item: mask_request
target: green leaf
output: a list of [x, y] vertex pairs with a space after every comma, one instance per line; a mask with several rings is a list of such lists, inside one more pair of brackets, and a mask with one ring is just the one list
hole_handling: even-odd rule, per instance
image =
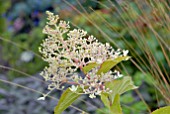
[[122, 110], [120, 104], [120, 100], [119, 98], [121, 94], [127, 91], [132, 89], [136, 89], [138, 87], [134, 86], [134, 85], [131, 79], [131, 77], [127, 76], [125, 77], [124, 77], [118, 80], [119, 79], [108, 82], [105, 83], [106, 88], [111, 88], [109, 89], [113, 91], [112, 92], [111, 94], [103, 93], [101, 95], [101, 99], [106, 107], [109, 108], [109, 109], [111, 113], [112, 114], [122, 114]]
[[109, 108], [110, 111], [110, 102], [108, 98], [108, 94], [106, 93], [102, 93], [101, 95], [101, 99], [106, 107]]
[[113, 102], [110, 109], [111, 109], [111, 114], [122, 114], [122, 109], [120, 103], [120, 95], [118, 94], [116, 94]]
[[124, 60], [126, 60], [130, 58], [130, 56], [127, 56], [123, 57], [119, 57], [115, 59], [109, 59], [105, 61], [102, 63], [100, 68], [97, 73], [99, 76], [102, 72], [105, 73], [109, 71], [109, 70], [119, 63]]
[[[54, 114], [60, 114], [67, 108], [77, 99], [79, 99], [77, 98], [81, 95], [79, 94], [78, 94], [74, 92], [73, 92], [68, 88], [67, 88], [62, 95], [59, 100], [57, 105], [54, 110]], [[82, 92], [82, 89], [81, 88], [77, 88], [79, 89], [75, 92]]]
[[170, 114], [170, 106], [168, 106], [158, 109], [151, 113], [152, 114]]
[[112, 94], [109, 95], [110, 101], [111, 99], [112, 103], [115, 98], [115, 95], [118, 94], [120, 95], [127, 91], [132, 89], [136, 89], [137, 87], [134, 85], [132, 80], [131, 77], [127, 76], [124, 77], [120, 79], [115, 80], [108, 82], [105, 83], [106, 88], [110, 88], [112, 90]]
[[89, 63], [89, 64], [82, 68], [82, 69], [84, 73], [85, 74], [91, 70], [93, 68], [99, 65], [100, 64], [94, 63]]
[[101, 95], [101, 99], [106, 107], [109, 109], [109, 114], [122, 114], [122, 109], [120, 105], [120, 97], [119, 99], [120, 95], [118, 94], [116, 94], [115, 98], [112, 103], [111, 101], [110, 103], [109, 99], [109, 95], [105, 93], [102, 93]]

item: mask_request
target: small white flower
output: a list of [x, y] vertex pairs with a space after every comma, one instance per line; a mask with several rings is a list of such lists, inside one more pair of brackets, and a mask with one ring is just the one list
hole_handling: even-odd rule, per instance
[[94, 87], [95, 87], [95, 83], [91, 83], [91, 86]]
[[90, 94], [89, 97], [93, 99], [93, 98], [97, 98], [96, 97], [94, 94], [94, 93]]
[[129, 52], [129, 50], [123, 50], [123, 56], [127, 56], [127, 55]]
[[98, 60], [97, 58], [97, 63], [100, 64], [103, 62], [101, 58], [99, 58]]
[[69, 88], [72, 92], [76, 92], [77, 88], [78, 88], [78, 86], [72, 85], [71, 88]]
[[122, 73], [121, 75], [119, 71], [117, 74], [117, 75], [118, 78], [123, 77]]
[[97, 95], [101, 95], [101, 92], [103, 91], [99, 90], [95, 93]]
[[40, 97], [36, 100], [45, 100], [45, 99], [44, 95], [43, 97]]
[[109, 43], [106, 43], [106, 46], [107, 48], [111, 46], [110, 45]]

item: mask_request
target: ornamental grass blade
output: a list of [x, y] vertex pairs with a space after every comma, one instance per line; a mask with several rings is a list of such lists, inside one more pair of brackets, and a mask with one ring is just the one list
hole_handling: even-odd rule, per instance
[[[57, 105], [54, 110], [54, 114], [60, 114], [67, 108], [77, 99], [78, 99], [78, 97], [82, 94], [76, 94], [78, 93], [72, 92], [68, 87], [61, 96], [59, 100]], [[76, 92], [82, 92], [82, 89], [80, 88], [78, 88]]]
[[119, 63], [124, 60], [127, 60], [131, 57], [129, 56], [126, 56], [122, 57], [118, 57], [115, 59], [109, 59], [105, 61], [102, 63], [100, 68], [97, 73], [99, 76], [102, 72], [105, 73], [109, 71], [109, 70]]
[[170, 114], [170, 106], [165, 106], [167, 107], [163, 107], [152, 112], [151, 114]]

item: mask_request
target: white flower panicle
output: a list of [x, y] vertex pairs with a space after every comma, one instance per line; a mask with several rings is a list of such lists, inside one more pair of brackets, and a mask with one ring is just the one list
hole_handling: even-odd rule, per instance
[[119, 49], [115, 51], [110, 45], [109, 43], [103, 44], [98, 41], [94, 36], [87, 36], [87, 32], [83, 30], [79, 29], [70, 30], [70, 28], [69, 23], [59, 19], [58, 15], [54, 15], [53, 13], [47, 11], [48, 19], [47, 25], [46, 25], [43, 30], [44, 35], [46, 33], [48, 38], [45, 39], [41, 45], [40, 49], [39, 49], [43, 56], [44, 61], [48, 62], [49, 66], [45, 68], [43, 72], [41, 72], [41, 74], [44, 78], [47, 81], [51, 83], [48, 87], [49, 90], [53, 90], [54, 88], [58, 89], [62, 89], [65, 87], [63, 87], [65, 83], [73, 84], [71, 88], [69, 89], [75, 93], [79, 85], [82, 89], [84, 93], [85, 94], [89, 94], [90, 99], [91, 98], [95, 98], [96, 96], [101, 94], [101, 92], [106, 92], [110, 93], [112, 91], [108, 88], [105, 88], [104, 83], [104, 82], [109, 81], [110, 81], [121, 76], [119, 72], [117, 71], [114, 72], [110, 71], [106, 73], [102, 73], [99, 77], [97, 74], [99, 67], [94, 68], [84, 76], [79, 76], [75, 73], [79, 68], [82, 72], [82, 68], [90, 63], [96, 63], [101, 64], [108, 59], [114, 59], [121, 56], [127, 56], [128, 52], [128, 50], [124, 50], [122, 51]]

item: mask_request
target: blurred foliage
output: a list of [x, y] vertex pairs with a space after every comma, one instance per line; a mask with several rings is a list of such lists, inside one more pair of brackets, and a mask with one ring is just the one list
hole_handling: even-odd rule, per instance
[[[9, 40], [12, 42], [18, 43], [16, 44], [20, 46], [20, 47], [16, 47], [15, 45], [11, 45], [11, 43], [5, 42], [3, 42], [3, 51], [2, 53], [4, 58], [3, 59], [8, 62], [7, 63], [10, 67], [21, 70], [21, 71], [30, 74], [34, 74], [38, 72], [36, 71], [40, 71], [43, 68], [45, 64], [42, 60], [40, 55], [38, 55], [38, 47], [39, 47], [42, 40], [43, 37], [44, 39], [44, 35], [41, 33], [42, 29], [40, 28], [34, 28], [29, 34], [27, 33], [19, 34], [13, 37], [8, 39]], [[14, 79], [16, 76], [20, 76], [21, 75], [11, 70], [9, 70], [8, 75], [11, 76], [15, 76]], [[29, 55], [32, 56], [29, 61], [24, 61], [23, 59], [28, 57]], [[27, 55], [23, 55], [24, 52], [32, 52]], [[11, 53], [6, 53], [6, 52], [10, 52]], [[21, 46], [23, 48], [20, 48]]]
[[[0, 113], [3, 114], [25, 114], [23, 113], [30, 114], [37, 114], [41, 112], [41, 114], [47, 114], [52, 113], [53, 108], [55, 104], [55, 101], [51, 99], [47, 99], [46, 101], [37, 101], [37, 99], [40, 95], [41, 94], [30, 91], [26, 89], [22, 89], [15, 86], [8, 85], [10, 87], [5, 89], [4, 88], [0, 88], [0, 97], [1, 95], [0, 104]], [[16, 78], [11, 82], [15, 83], [20, 84], [27, 87], [37, 90], [41, 91], [44, 90], [45, 84], [34, 79], [28, 78]], [[7, 87], [7, 84], [5, 84], [6, 85]], [[1, 77], [2, 79], [2, 76]]]
[[4, 14], [6, 11], [10, 6], [10, 2], [11, 1], [7, 0], [6, 1], [0, 0], [0, 33], [2, 33], [6, 31], [6, 26], [7, 28], [6, 21]]

